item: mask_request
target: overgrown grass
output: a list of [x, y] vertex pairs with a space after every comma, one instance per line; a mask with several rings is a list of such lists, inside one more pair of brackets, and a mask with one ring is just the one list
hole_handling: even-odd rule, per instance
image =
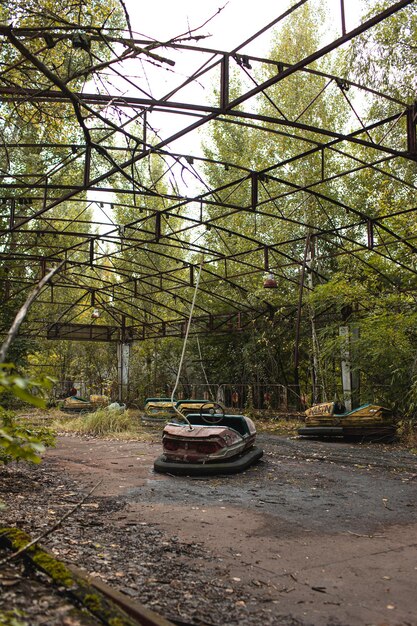
[[118, 433], [132, 431], [132, 421], [128, 411], [120, 412], [103, 409], [99, 409], [95, 411], [81, 416], [72, 422], [72, 426], [79, 432], [84, 434], [88, 434], [96, 436], [104, 436], [110, 433]]
[[281, 417], [274, 418], [255, 418], [256, 427], [258, 432], [272, 433], [272, 434], [284, 436], [297, 436], [297, 430], [305, 423], [300, 419], [295, 418], [289, 419]]
[[142, 425], [137, 411], [132, 411], [128, 410], [121, 412], [113, 411], [103, 408], [90, 413], [74, 416], [66, 416], [62, 415], [53, 420], [53, 427], [56, 431], [70, 433], [106, 438], [147, 440], [159, 440], [161, 433], [150, 432], [146, 429]]

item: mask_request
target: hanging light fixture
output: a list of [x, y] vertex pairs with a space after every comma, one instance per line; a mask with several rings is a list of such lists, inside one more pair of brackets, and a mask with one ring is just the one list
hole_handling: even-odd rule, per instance
[[265, 276], [263, 286], [265, 288], [277, 288], [277, 283], [274, 277], [274, 275], [270, 272]]
[[91, 316], [94, 319], [96, 319], [100, 317], [100, 311], [96, 308], [94, 309], [93, 310]]

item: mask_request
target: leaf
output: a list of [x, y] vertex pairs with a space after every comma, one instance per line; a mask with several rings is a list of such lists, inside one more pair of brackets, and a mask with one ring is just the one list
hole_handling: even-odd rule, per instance
[[17, 386], [12, 386], [12, 390], [15, 396], [22, 400], [31, 404], [39, 408], [45, 408], [46, 404], [44, 399], [38, 396], [32, 394], [24, 388]]

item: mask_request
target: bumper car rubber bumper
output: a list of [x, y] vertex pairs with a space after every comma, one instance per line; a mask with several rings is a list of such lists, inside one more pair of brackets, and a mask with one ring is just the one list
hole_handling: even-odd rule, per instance
[[232, 474], [244, 471], [263, 456], [263, 450], [257, 447], [253, 447], [244, 452], [240, 455], [229, 460], [222, 460], [218, 462], [200, 463], [191, 463], [171, 461], [166, 460], [165, 455], [162, 455], [155, 460], [154, 465], [155, 472], [162, 473], [167, 473], [175, 475], [194, 476], [203, 476]]
[[396, 427], [392, 426], [372, 427], [374, 426], [358, 427], [337, 427], [327, 426], [325, 427], [304, 427], [298, 429], [298, 434], [302, 437], [342, 437], [346, 439], [366, 439], [378, 441], [391, 440], [396, 436]]

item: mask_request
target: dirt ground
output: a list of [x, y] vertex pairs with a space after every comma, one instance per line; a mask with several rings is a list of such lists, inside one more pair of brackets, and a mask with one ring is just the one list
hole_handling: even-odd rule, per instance
[[[44, 544], [59, 558], [78, 565], [178, 624], [302, 626], [417, 626], [417, 457], [393, 445], [309, 441], [263, 434], [257, 440], [264, 449], [264, 458], [244, 473], [228, 477], [192, 478], [154, 474], [153, 461], [160, 452], [160, 442], [120, 442], [70, 436], [59, 437], [56, 448], [48, 450], [40, 468], [8, 467], [0, 477], [0, 497], [9, 506], [1, 512], [2, 522], [19, 526], [34, 535], [51, 525], [94, 485], [103, 480], [89, 499]], [[0, 588], [4, 607], [15, 606], [30, 613], [29, 626], [75, 626], [79, 624], [47, 589], [20, 592], [20, 586], [3, 588], [0, 572]], [[27, 597], [38, 598], [28, 607]]]
[[[264, 460], [242, 474], [226, 477], [200, 478], [175, 477], [155, 474], [152, 468], [153, 461], [160, 451], [159, 443], [118, 442], [74, 437], [61, 437], [56, 448], [48, 451], [46, 462], [87, 488], [103, 479], [94, 496], [120, 503], [115, 511], [108, 514], [107, 522], [124, 528], [136, 524], [158, 529], [167, 542], [172, 534], [181, 545], [201, 546], [201, 558], [192, 549], [189, 555], [178, 553], [182, 568], [218, 570], [218, 580], [226, 596], [239, 594], [246, 599], [234, 603], [250, 608], [247, 619], [252, 624], [249, 614], [263, 614], [263, 623], [279, 624], [288, 623], [323, 625], [417, 625], [417, 479], [417, 458], [393, 445], [359, 444], [299, 440], [263, 434], [257, 439], [264, 449]], [[205, 616], [206, 623], [217, 623], [214, 614]], [[163, 585], [175, 585], [174, 579], [165, 581]]]

